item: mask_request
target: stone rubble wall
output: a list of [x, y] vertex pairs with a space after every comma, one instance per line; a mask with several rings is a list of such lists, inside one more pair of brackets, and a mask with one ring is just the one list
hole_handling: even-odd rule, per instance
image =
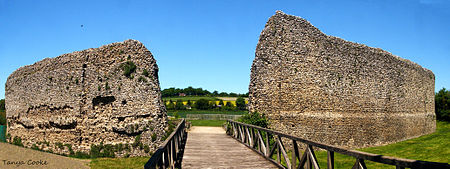
[[[70, 144], [73, 150], [88, 153], [91, 145], [106, 144], [132, 144], [135, 140], [136, 136], [141, 135], [141, 142], [152, 150], [157, 148], [166, 134], [167, 120], [166, 110], [161, 98], [160, 88], [158, 78], [158, 68], [156, 62], [151, 53], [143, 44], [135, 40], [126, 40], [126, 41], [62, 55], [55, 58], [47, 58], [32, 65], [21, 67], [9, 76], [6, 85], [6, 109], [8, 124], [8, 131], [11, 135], [11, 140], [15, 137], [20, 137], [26, 148], [35, 145], [44, 150], [64, 154], [69, 154], [68, 148], [59, 148], [57, 144]], [[136, 66], [136, 72], [129, 77], [125, 76], [123, 66], [127, 62], [133, 62]], [[116, 152], [120, 156], [126, 153], [132, 156], [147, 155], [144, 151], [138, 148], [130, 150], [130, 152]], [[143, 75], [144, 70], [148, 71], [148, 75]]]
[[396, 142], [434, 132], [436, 127], [434, 104], [434, 74], [429, 70], [423, 68], [417, 64], [380, 49], [346, 41], [337, 37], [327, 36], [304, 19], [278, 11], [275, 15], [270, 18], [260, 36], [251, 70], [251, 78], [249, 88], [249, 110], [266, 114], [270, 120], [270, 128], [307, 139], [333, 145], [352, 148], [373, 146]]

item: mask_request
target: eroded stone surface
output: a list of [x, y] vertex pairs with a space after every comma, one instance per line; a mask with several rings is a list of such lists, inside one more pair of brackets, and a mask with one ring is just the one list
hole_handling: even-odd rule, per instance
[[[151, 53], [143, 44], [135, 40], [126, 40], [126, 41], [62, 55], [55, 58], [47, 58], [32, 65], [21, 67], [10, 75], [6, 84], [6, 107], [8, 123], [8, 132], [13, 137], [20, 137], [25, 147], [32, 147], [34, 143], [40, 148], [58, 153], [69, 153], [67, 146], [61, 149], [55, 143], [70, 144], [74, 151], [89, 152], [91, 145], [104, 144], [130, 144], [134, 142], [137, 135], [141, 135], [141, 142], [152, 150], [156, 148], [162, 141], [167, 123], [166, 110], [162, 102], [158, 78], [158, 68], [156, 62]], [[136, 64], [136, 70], [129, 77], [125, 76], [123, 67], [126, 62]], [[126, 152], [117, 153], [118, 157], [124, 154], [137, 155], [146, 155], [143, 149], [137, 148]]]
[[266, 114], [270, 120], [271, 128], [307, 139], [329, 144], [347, 147], [362, 147], [385, 144], [419, 136], [430, 133], [435, 131], [434, 88], [434, 73], [408, 60], [398, 57], [380, 49], [346, 41], [339, 38], [325, 35], [307, 21], [299, 17], [288, 15], [279, 11], [270, 18], [260, 36], [251, 71], [251, 79], [249, 87], [249, 110]]

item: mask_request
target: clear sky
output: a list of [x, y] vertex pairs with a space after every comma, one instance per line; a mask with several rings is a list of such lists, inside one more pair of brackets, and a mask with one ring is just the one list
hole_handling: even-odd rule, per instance
[[303, 17], [326, 34], [375, 47], [381, 48], [401, 57], [413, 61], [434, 72], [436, 76], [436, 91], [443, 87], [450, 88], [450, 0], [409, 0], [405, 1], [373, 0], [338, 1], [297, 0], [293, 1], [261, 0], [249, 1], [211, 0], [195, 1], [183, 0], [177, 1], [97, 0], [53, 0], [28, 0], [0, 0], [0, 89], [0, 98], [4, 98], [4, 87], [8, 76], [19, 67], [32, 64], [47, 57], [54, 57], [64, 54], [130, 39], [140, 40], [152, 52], [160, 69], [159, 74], [162, 89], [172, 87], [184, 88], [188, 86], [199, 87], [212, 91], [216, 90], [228, 92], [247, 93], [249, 84], [250, 70], [259, 36], [268, 18], [280, 10], [288, 14]]

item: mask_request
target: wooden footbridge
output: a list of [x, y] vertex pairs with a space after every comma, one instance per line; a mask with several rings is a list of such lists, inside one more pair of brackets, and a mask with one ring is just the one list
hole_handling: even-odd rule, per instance
[[[153, 155], [145, 165], [144, 169], [157, 168], [265, 168], [308, 169], [314, 168], [316, 169], [323, 168], [334, 169], [334, 154], [337, 153], [353, 157], [355, 161], [352, 169], [366, 169], [365, 161], [369, 161], [386, 164], [399, 169], [409, 168], [418, 169], [450, 169], [450, 165], [446, 163], [439, 163], [398, 158], [345, 149], [338, 147], [323, 144], [288, 135], [279, 132], [256, 126], [228, 120], [227, 124], [224, 128], [216, 127], [193, 127], [187, 131], [185, 120], [183, 119], [178, 125], [176, 129]], [[320, 166], [316, 157], [315, 152], [318, 148], [327, 151], [326, 166]]]

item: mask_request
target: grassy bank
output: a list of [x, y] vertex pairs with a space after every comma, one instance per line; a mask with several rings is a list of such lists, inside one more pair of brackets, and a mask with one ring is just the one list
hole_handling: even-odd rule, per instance
[[[357, 149], [360, 151], [394, 157], [410, 159], [416, 160], [437, 162], [446, 163], [450, 163], [450, 140], [449, 142], [450, 134], [450, 123], [438, 121], [437, 124], [437, 129], [435, 133], [430, 134], [426, 135], [416, 138], [392, 144], [381, 146], [367, 148]], [[355, 158], [337, 153], [335, 153], [335, 168], [351, 168], [355, 162]], [[327, 151], [316, 151], [316, 157], [321, 167], [325, 167], [327, 164]], [[393, 168], [393, 166], [377, 163], [369, 161], [365, 161], [367, 168], [387, 169]], [[288, 152], [289, 156], [292, 154]]]
[[219, 127], [223, 126], [224, 123], [225, 125], [225, 120], [189, 120], [190, 123], [191, 121], [191, 125], [194, 126], [206, 126]]
[[418, 160], [438, 162], [450, 163], [450, 122], [437, 121], [437, 125], [436, 132], [434, 133], [423, 136], [417, 138], [404, 141], [384, 146], [375, 147], [360, 149], [360, 151], [368, 152], [372, 153], [404, 158]]
[[90, 163], [90, 165], [91, 169], [120, 169], [124, 168], [131, 169], [142, 169], [145, 164], [150, 158], [151, 157], [131, 157], [129, 158], [102, 158], [92, 159]]

